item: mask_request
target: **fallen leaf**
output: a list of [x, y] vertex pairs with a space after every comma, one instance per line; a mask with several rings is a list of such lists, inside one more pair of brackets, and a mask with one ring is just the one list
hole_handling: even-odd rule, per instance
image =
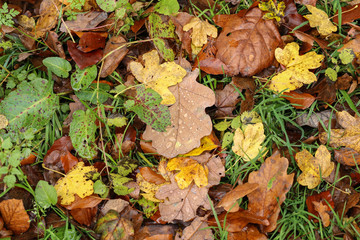
[[295, 158], [298, 165], [302, 172], [302, 173], [297, 179], [298, 183], [311, 189], [315, 188], [317, 186], [321, 183], [321, 179], [329, 176], [334, 169], [334, 164], [331, 160], [331, 154], [324, 145], [321, 145], [316, 152], [314, 157], [305, 149], [300, 152], [296, 153]]
[[182, 233], [182, 234], [177, 233], [175, 237], [175, 240], [213, 240], [214, 236], [211, 230], [211, 229], [208, 228], [208, 224], [205, 222], [203, 218], [197, 217], [191, 222], [191, 224], [184, 229]]
[[158, 51], [154, 50], [147, 53], [142, 56], [145, 63], [145, 67], [143, 67], [141, 63], [135, 62], [131, 62], [130, 65], [131, 72], [133, 73], [137, 80], [145, 84], [146, 87], [154, 90], [160, 94], [163, 99], [161, 104], [174, 104], [176, 100], [174, 96], [170, 91], [168, 87], [176, 84], [182, 81], [186, 74], [186, 70], [181, 67], [173, 62], [167, 62], [160, 65], [160, 60], [157, 52]]
[[[298, 13], [296, 4], [295, 4], [294, 0], [284, 0], [284, 2], [286, 6], [284, 13], [284, 19], [283, 17], [284, 25], [288, 28], [285, 28], [285, 33], [287, 33], [294, 29], [296, 27], [300, 25], [307, 20], [302, 16], [302, 15]], [[308, 31], [310, 27], [307, 23], [306, 25], [300, 28], [299, 30], [302, 32]]]
[[[336, 115], [338, 122], [344, 129], [331, 129], [330, 134], [326, 132], [321, 132], [319, 138], [321, 143], [326, 144], [324, 143], [329, 143], [329, 145], [335, 148], [343, 146], [350, 148], [360, 153], [360, 140], [359, 136], [360, 132], [360, 118], [351, 116], [348, 112], [344, 111], [341, 112], [337, 112]], [[329, 138], [330, 135], [330, 140]]]
[[63, 123], [66, 127], [67, 126], [72, 122], [73, 117], [73, 113], [78, 110], [82, 110], [85, 111], [86, 109], [86, 108], [78, 98], [76, 95], [70, 95], [70, 96], [74, 101], [74, 102], [69, 103], [70, 112], [68, 116], [64, 121]]
[[91, 166], [84, 166], [84, 162], [79, 162], [66, 176], [61, 179], [55, 184], [55, 188], [59, 197], [61, 198], [61, 205], [68, 205], [72, 203], [75, 199], [75, 194], [82, 198], [89, 196], [93, 193], [93, 181], [87, 178], [86, 175], [91, 172], [96, 172], [95, 168]]
[[291, 91], [282, 95], [282, 97], [289, 101], [292, 105], [294, 108], [303, 110], [309, 108], [315, 100], [316, 98], [313, 96], [307, 93], [301, 93], [293, 91]]
[[93, 30], [97, 25], [106, 20], [108, 16], [106, 12], [102, 12], [90, 11], [86, 13], [81, 13], [76, 15], [76, 20], [68, 21], [66, 21], [61, 24], [60, 30], [61, 32], [76, 31], [74, 32], [80, 31], [84, 31]]
[[325, 35], [326, 36], [332, 33], [333, 32], [337, 31], [337, 27], [333, 24], [330, 21], [328, 16], [324, 11], [317, 8], [311, 5], [306, 5], [307, 9], [312, 13], [308, 15], [303, 16], [307, 19], [308, 19], [311, 27], [318, 27], [318, 30], [321, 35]]
[[360, 153], [350, 148], [342, 148], [334, 150], [334, 157], [336, 161], [342, 164], [353, 167], [354, 166], [356, 166], [360, 164]]
[[79, 223], [83, 225], [85, 225], [89, 227], [93, 222], [95, 218], [97, 213], [98, 207], [96, 206], [97, 207], [89, 208], [80, 208], [74, 209], [70, 211], [71, 216]]
[[[306, 198], [306, 204], [308, 208], [308, 211], [316, 216], [320, 216], [325, 227], [329, 226], [330, 222], [330, 217], [329, 212], [330, 214], [333, 208], [334, 210], [334, 202], [331, 195], [330, 191], [326, 191], [324, 192], [320, 192], [322, 193], [312, 195]], [[309, 219], [315, 221], [313, 222], [318, 222], [317, 219], [309, 215]]]
[[265, 234], [261, 233], [260, 232], [256, 226], [248, 224], [250, 225], [245, 226], [241, 232], [229, 233], [228, 236], [228, 240], [236, 240], [240, 239], [245, 240], [266, 240], [268, 239]]
[[353, 39], [346, 43], [344, 45], [342, 48], [338, 49], [338, 52], [340, 52], [344, 49], [352, 49], [355, 54], [355, 55], [359, 56], [360, 52], [360, 35], [356, 35], [355, 39]]
[[236, 129], [235, 134], [233, 139], [234, 143], [232, 149], [236, 154], [242, 157], [244, 161], [250, 161], [260, 154], [263, 155], [264, 151], [264, 146], [261, 145], [265, 139], [263, 122], [259, 123], [245, 125], [241, 128]]
[[59, 11], [60, 5], [58, 0], [45, 0], [41, 1], [39, 12], [40, 16], [37, 21], [36, 23], [35, 30], [35, 38], [41, 38], [50, 30], [55, 27], [58, 21], [59, 15]]
[[217, 207], [222, 207], [228, 212], [237, 212], [240, 208], [238, 204], [237, 205], [237, 200], [247, 195], [257, 189], [260, 186], [256, 183], [244, 183], [246, 184], [239, 185], [224, 196], [218, 204]]
[[215, 105], [217, 109], [215, 113], [215, 117], [229, 117], [233, 116], [233, 112], [236, 107], [236, 105], [240, 100], [239, 98], [240, 94], [232, 84], [228, 84], [221, 90], [216, 90], [215, 92], [216, 100]]
[[87, 53], [97, 49], [101, 48], [101, 49], [105, 47], [106, 40], [107, 36], [107, 33], [99, 32], [86, 32], [81, 35], [79, 43], [77, 47], [80, 51]]
[[169, 182], [165, 182], [158, 184], [153, 183], [146, 180], [144, 178], [141, 173], [138, 173], [136, 176], [136, 181], [139, 186], [141, 192], [140, 195], [144, 197], [146, 199], [153, 202], [161, 202], [161, 200], [156, 197], [155, 196], [156, 192], [160, 189], [160, 187]]
[[265, 19], [269, 20], [274, 19], [278, 22], [280, 22], [281, 19], [284, 15], [284, 11], [286, 6], [284, 2], [276, 2], [276, 5], [273, 0], [268, 0], [270, 1], [261, 1], [258, 6], [260, 10], [268, 12], [262, 17]]
[[107, 212], [111, 210], [114, 210], [119, 213], [123, 211], [125, 208], [125, 207], [129, 206], [129, 202], [126, 201], [122, 199], [111, 199], [107, 201], [101, 210], [101, 213], [104, 215], [106, 215]]
[[156, 149], [158, 153], [168, 158], [176, 157], [177, 155], [187, 153], [193, 149], [199, 147], [201, 138], [211, 134], [212, 128], [212, 123], [210, 117], [205, 112], [205, 108], [211, 106], [215, 103], [215, 97], [213, 91], [209, 88], [197, 82], [196, 79], [199, 74], [199, 70], [197, 69], [192, 72], [187, 74], [181, 83], [170, 88], [171, 92], [175, 95], [176, 102], [169, 108], [171, 117], [171, 126], [167, 127], [165, 132], [157, 132], [147, 125], [147, 127], [142, 137], [146, 140], [152, 140], [152, 146]]
[[174, 158], [170, 159], [167, 165], [167, 170], [170, 171], [179, 170], [179, 172], [175, 175], [175, 179], [180, 189], [184, 189], [188, 187], [192, 182], [193, 181], [200, 188], [206, 186], [208, 183], [207, 174], [208, 176], [208, 170], [206, 166], [205, 167], [200, 164], [195, 160], [190, 158], [180, 157], [176, 158]]
[[[341, 8], [341, 25], [343, 25], [347, 23], [350, 23], [359, 18], [360, 18], [360, 4], [358, 3], [355, 5], [348, 5], [344, 7]], [[334, 15], [333, 19], [334, 23], [339, 23], [339, 13], [340, 9], [338, 9], [338, 12]]]
[[85, 208], [93, 208], [99, 205], [99, 204], [104, 200], [97, 195], [98, 194], [93, 194], [89, 196], [87, 196], [83, 198], [79, 197], [76, 193], [75, 198], [75, 199], [71, 204], [67, 205], [61, 205], [68, 210], [71, 210]]
[[16, 234], [20, 234], [25, 232], [29, 229], [30, 225], [30, 219], [24, 207], [22, 200], [14, 199], [7, 199], [9, 200], [4, 200], [0, 202], [0, 212], [3, 219], [7, 228], [12, 231]]
[[269, 221], [270, 225], [264, 228], [264, 232], [270, 232], [276, 229], [276, 225], [280, 211], [280, 207], [286, 198], [286, 194], [291, 188], [293, 181], [294, 173], [287, 175], [288, 164], [288, 160], [280, 155], [277, 151], [272, 156], [267, 158], [258, 171], [250, 172], [248, 183], [255, 183], [259, 184], [259, 188], [247, 195], [249, 201], [248, 210], [259, 216], [266, 217]]
[[103, 51], [104, 50], [100, 49], [87, 53], [85, 53], [77, 49], [77, 44], [72, 42], [71, 40], [68, 40], [67, 43], [69, 53], [72, 58], [81, 70], [82, 70], [87, 67], [95, 64], [101, 60], [103, 56]]
[[134, 229], [133, 225], [131, 221], [125, 218], [120, 217], [119, 213], [113, 210], [109, 210], [106, 215], [99, 219], [96, 224], [95, 229], [94, 231], [99, 234], [101, 234], [101, 239], [105, 240], [108, 239], [129, 239], [134, 236]]
[[244, 18], [237, 14], [225, 15], [218, 15], [214, 17], [214, 22], [223, 29], [216, 41], [215, 46], [217, 50], [216, 59], [212, 58], [200, 61], [200, 67], [207, 65], [209, 61], [214, 61], [218, 63], [214, 68], [212, 72], [214, 74], [223, 74], [223, 72], [231, 76], [236, 75], [240, 73], [244, 76], [251, 76], [259, 72], [273, 63], [275, 48], [279, 46], [282, 41], [277, 27], [273, 21], [265, 20], [262, 18], [263, 14], [259, 8], [253, 8], [246, 13]]
[[158, 224], [160, 225], [149, 225], [142, 227], [135, 235], [135, 239], [133, 240], [173, 240], [176, 230], [174, 225], [162, 225]]
[[279, 92], [288, 92], [295, 89], [299, 88], [304, 84], [309, 84], [316, 81], [317, 79], [314, 73], [310, 72], [309, 69], [313, 69], [317, 68], [321, 66], [321, 62], [325, 56], [316, 54], [316, 52], [310, 52], [300, 56], [299, 53], [299, 44], [293, 42], [286, 45], [284, 49], [278, 48], [275, 51], [275, 56], [278, 62], [286, 67], [286, 70], [278, 74], [271, 79], [270, 89]]
[[8, 120], [7, 120], [6, 116], [5, 116], [1, 114], [0, 115], [0, 129], [2, 129], [6, 128], [8, 124]]
[[202, 21], [201, 19], [197, 17], [193, 17], [188, 24], [187, 24], [183, 27], [183, 31], [188, 31], [192, 29], [191, 37], [192, 41], [192, 53], [196, 55], [200, 52], [201, 48], [207, 43], [207, 36], [209, 36], [215, 38], [217, 37], [217, 31], [216, 27], [210, 24], [206, 21]]
[[48, 37], [46, 41], [46, 42], [52, 50], [54, 50], [59, 56], [61, 58], [65, 59], [65, 53], [62, 44], [58, 39], [58, 35], [53, 31], [49, 31], [48, 33]]
[[144, 179], [146, 181], [150, 183], [156, 184], [157, 185], [162, 184], [166, 182], [165, 178], [161, 175], [152, 170], [151, 168], [147, 167], [143, 167], [141, 168], [140, 169], [140, 173]]
[[220, 145], [219, 141], [213, 131], [212, 134], [208, 136], [203, 137], [200, 141], [200, 146], [187, 153], [188, 154], [181, 155], [182, 157], [197, 156], [201, 154], [206, 151], [210, 151], [216, 148]]

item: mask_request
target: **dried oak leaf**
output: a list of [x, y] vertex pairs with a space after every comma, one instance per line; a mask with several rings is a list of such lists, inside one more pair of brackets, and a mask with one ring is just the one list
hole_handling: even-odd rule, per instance
[[279, 92], [288, 92], [295, 89], [299, 88], [304, 84], [309, 84], [316, 81], [317, 79], [314, 73], [310, 72], [309, 69], [313, 69], [317, 68], [321, 66], [321, 62], [325, 57], [322, 55], [316, 54], [316, 52], [310, 52], [300, 56], [299, 53], [299, 44], [293, 42], [286, 45], [284, 49], [278, 48], [275, 51], [275, 56], [278, 62], [286, 67], [286, 70], [278, 74], [271, 79], [270, 89]]
[[181, 234], [178, 232], [175, 238], [175, 240], [210, 240], [214, 239], [213, 233], [212, 233], [211, 229], [208, 228], [208, 224], [204, 221], [204, 219], [200, 217], [196, 217], [191, 223], [190, 225], [185, 228]]
[[200, 52], [201, 48], [207, 43], [207, 36], [209, 36], [215, 38], [217, 37], [217, 31], [216, 27], [210, 24], [206, 21], [202, 21], [201, 19], [197, 17], [193, 17], [190, 21], [191, 22], [187, 23], [183, 28], [183, 31], [188, 32], [191, 28], [192, 30], [191, 36], [192, 42], [191, 46], [192, 50], [192, 53], [196, 55]]
[[68, 172], [66, 176], [59, 180], [54, 186], [56, 190], [58, 195], [61, 199], [61, 205], [68, 205], [72, 203], [75, 199], [75, 194], [82, 198], [89, 196], [93, 193], [93, 181], [87, 177], [87, 173], [96, 172], [96, 169], [92, 166], [84, 166], [84, 162], [80, 162], [69, 172]]
[[330, 21], [328, 16], [324, 11], [317, 8], [311, 5], [306, 5], [307, 9], [312, 13], [308, 15], [303, 16], [307, 19], [308, 19], [311, 27], [318, 27], [318, 30], [321, 35], [325, 35], [326, 36], [337, 30], [337, 27], [333, 24]]
[[29, 229], [30, 225], [30, 219], [24, 207], [22, 200], [14, 199], [10, 199], [8, 200], [3, 200], [0, 204], [0, 212], [3, 219], [6, 225], [7, 229], [11, 230], [16, 234], [20, 234], [25, 232]]
[[168, 87], [176, 84], [182, 81], [186, 74], [186, 70], [180, 66], [173, 62], [168, 62], [160, 64], [159, 56], [156, 50], [147, 53], [142, 56], [145, 63], [145, 67], [140, 63], [134, 61], [130, 63], [130, 67], [131, 71], [138, 81], [144, 83], [147, 88], [151, 88], [157, 92], [161, 95], [163, 99], [161, 104], [171, 104], [175, 103], [175, 98], [168, 88]]
[[184, 154], [200, 146], [200, 139], [211, 134], [212, 128], [212, 123], [210, 117], [205, 112], [205, 108], [211, 106], [215, 103], [215, 95], [211, 89], [197, 82], [196, 79], [199, 74], [199, 70], [196, 69], [192, 72], [187, 74], [181, 83], [170, 88], [171, 92], [175, 95], [176, 102], [169, 108], [171, 116], [171, 125], [167, 127], [165, 132], [157, 132], [147, 125], [147, 127], [142, 137], [146, 140], [152, 140], [152, 145], [158, 152], [160, 154], [168, 158], [173, 158], [180, 154]]
[[203, 65], [207, 65], [211, 62], [214, 69], [213, 74], [221, 74], [225, 73], [231, 76], [236, 75], [240, 73], [244, 76], [251, 76], [259, 72], [272, 64], [274, 57], [274, 51], [282, 42], [276, 24], [271, 20], [265, 20], [262, 18], [263, 14], [259, 8], [254, 8], [250, 10], [242, 17], [238, 14], [224, 15], [218, 15], [214, 17], [214, 22], [223, 29], [216, 41], [215, 46], [217, 50], [216, 58], [209, 58], [200, 62], [200, 67]]
[[344, 146], [352, 149], [360, 153], [360, 118], [351, 116], [348, 112], [344, 111], [340, 112], [337, 112], [336, 115], [338, 122], [344, 129], [331, 129], [330, 134], [330, 139], [328, 139], [328, 132], [321, 132], [319, 138], [320, 142], [324, 144], [328, 142], [330, 146], [335, 147], [340, 147]]
[[334, 169], [334, 164], [331, 160], [331, 154], [324, 145], [321, 145], [316, 152], [313, 158], [312, 154], [305, 149], [300, 152], [296, 153], [295, 159], [299, 167], [302, 171], [302, 173], [297, 179], [298, 183], [304, 186], [308, 186], [309, 189], [313, 189], [321, 183], [321, 179], [329, 176]]
[[287, 175], [288, 159], [281, 157], [279, 153], [275, 152], [273, 155], [267, 158], [258, 171], [250, 173], [248, 183], [259, 183], [259, 188], [247, 195], [249, 202], [247, 209], [259, 216], [263, 216], [269, 220], [270, 224], [264, 228], [264, 232], [270, 232], [275, 230], [277, 221], [280, 211], [280, 206], [284, 201], [286, 197], [286, 193], [290, 190], [293, 182], [294, 173]]

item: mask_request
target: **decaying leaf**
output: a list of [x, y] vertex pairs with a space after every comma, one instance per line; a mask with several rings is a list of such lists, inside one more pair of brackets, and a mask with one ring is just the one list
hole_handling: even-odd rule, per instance
[[174, 158], [170, 159], [167, 165], [167, 170], [171, 171], [178, 170], [180, 171], [175, 175], [175, 179], [180, 189], [184, 189], [188, 187], [192, 182], [193, 181], [200, 188], [206, 186], [208, 183], [208, 170], [206, 166], [203, 166], [196, 161], [196, 160], [189, 158], [181, 157], [177, 157], [179, 158]]
[[235, 134], [233, 139], [234, 143], [232, 150], [239, 156], [243, 157], [244, 161], [249, 161], [253, 159], [260, 153], [263, 155], [264, 147], [260, 145], [265, 141], [264, 127], [262, 122], [259, 123], [243, 125], [242, 128], [236, 129]]
[[308, 15], [303, 16], [307, 19], [308, 19], [311, 27], [318, 27], [318, 29], [319, 33], [326, 36], [337, 30], [336, 26], [330, 22], [328, 15], [323, 11], [311, 5], [306, 5], [307, 9], [312, 13]]
[[175, 240], [210, 240], [214, 239], [213, 233], [212, 233], [211, 229], [208, 228], [208, 224], [203, 220], [206, 220], [200, 217], [196, 217], [189, 226], [184, 229], [182, 233], [182, 234], [177, 233]]
[[309, 84], [316, 81], [317, 79], [314, 73], [310, 72], [309, 69], [313, 69], [317, 68], [321, 66], [321, 62], [325, 57], [314, 52], [310, 52], [300, 56], [299, 53], [299, 44], [293, 42], [286, 45], [284, 49], [278, 48], [275, 51], [275, 56], [278, 62], [285, 66], [286, 70], [280, 73], [273, 77], [270, 85], [270, 89], [279, 92], [288, 92], [295, 89], [299, 88], [304, 84]]
[[284, 16], [284, 12], [285, 8], [286, 7], [284, 2], [277, 2], [277, 4], [275, 4], [273, 0], [268, 0], [270, 1], [261, 1], [258, 6], [262, 11], [266, 11], [267, 12], [263, 17], [264, 19], [268, 19], [269, 20], [274, 19], [278, 22], [280, 22], [281, 18]]
[[141, 173], [138, 173], [136, 176], [136, 180], [138, 185], [139, 185], [141, 192], [142, 190], [141, 195], [146, 199], [153, 202], [161, 202], [161, 200], [157, 199], [155, 196], [156, 192], [160, 189], [159, 188], [165, 184], [167, 183], [165, 182], [158, 184], [152, 183], [144, 179], [144, 178]]
[[205, 112], [205, 108], [213, 105], [215, 101], [215, 97], [213, 91], [209, 88], [197, 82], [196, 79], [199, 74], [199, 70], [196, 69], [192, 72], [187, 74], [183, 81], [170, 89], [175, 96], [176, 102], [169, 108], [171, 116], [171, 125], [166, 128], [166, 132], [157, 132], [147, 125], [147, 127], [142, 137], [146, 140], [152, 140], [152, 145], [158, 152], [160, 154], [168, 158], [176, 157], [177, 155], [187, 153], [193, 149], [199, 147], [201, 138], [210, 134], [212, 130], [212, 123], [210, 117]]
[[202, 21], [201, 19], [197, 17], [193, 17], [188, 24], [187, 24], [183, 27], [183, 31], [188, 31], [192, 29], [191, 37], [192, 41], [192, 53], [196, 55], [200, 52], [201, 48], [207, 43], [207, 36], [209, 36], [215, 38], [217, 37], [217, 31], [216, 27], [210, 24], [206, 21]]
[[142, 56], [145, 63], [145, 67], [143, 67], [141, 63], [135, 62], [130, 62], [130, 68], [132, 72], [138, 81], [144, 83], [147, 88], [151, 88], [157, 92], [161, 95], [163, 99], [161, 103], [164, 104], [171, 104], [175, 103], [175, 98], [168, 88], [168, 87], [176, 84], [182, 81], [186, 74], [186, 70], [180, 66], [173, 62], [168, 62], [160, 64], [159, 56], [156, 50], [147, 53]]
[[82, 198], [89, 196], [93, 193], [93, 181], [87, 178], [87, 174], [91, 172], [96, 172], [96, 169], [92, 166], [84, 166], [84, 162], [79, 162], [66, 176], [61, 179], [55, 184], [55, 188], [59, 197], [61, 198], [61, 204], [68, 205], [72, 203], [75, 199], [75, 194]]
[[304, 186], [308, 186], [309, 189], [313, 189], [321, 183], [321, 179], [329, 176], [334, 169], [334, 164], [331, 160], [331, 154], [324, 145], [321, 145], [316, 152], [314, 157], [305, 149], [300, 152], [296, 153], [296, 161], [299, 167], [303, 172], [297, 179], [298, 183]]
[[263, 229], [266, 233], [275, 230], [277, 221], [280, 211], [280, 206], [284, 201], [286, 197], [286, 193], [290, 190], [293, 182], [294, 173], [287, 175], [288, 159], [281, 157], [279, 153], [275, 152], [272, 156], [267, 158], [258, 171], [250, 172], [248, 183], [255, 183], [259, 184], [259, 188], [247, 195], [249, 200], [248, 209], [258, 216], [262, 216], [268, 219], [271, 224]]
[[339, 147], [343, 146], [351, 148], [360, 153], [360, 118], [351, 116], [347, 111], [336, 112], [336, 117], [339, 123], [344, 129], [331, 129], [330, 134], [330, 139], [328, 139], [328, 133], [324, 132], [320, 133], [319, 140], [324, 144], [328, 142], [332, 147]]
[[3, 200], [0, 204], [0, 211], [2, 218], [3, 219], [5, 223], [7, 228], [12, 231], [16, 234], [20, 234], [25, 232], [29, 229], [30, 225], [30, 219], [24, 207], [23, 202], [22, 200], [14, 199], [9, 199], [7, 200]]
[[125, 218], [122, 218], [119, 213], [114, 210], [109, 210], [106, 215], [99, 219], [95, 227], [95, 232], [99, 234], [101, 234], [101, 240], [119, 239], [124, 240], [131, 239], [132, 236], [133, 238], [134, 232], [134, 228], [133, 223], [129, 220]]

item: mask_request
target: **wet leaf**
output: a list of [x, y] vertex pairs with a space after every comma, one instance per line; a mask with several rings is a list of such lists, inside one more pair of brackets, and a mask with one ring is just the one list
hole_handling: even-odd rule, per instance
[[95, 80], [97, 75], [97, 69], [96, 65], [94, 65], [90, 67], [84, 68], [82, 71], [76, 64], [76, 69], [71, 76], [71, 85], [73, 89], [73, 90], [78, 91], [82, 89], [85, 89], [89, 87], [93, 80]]
[[95, 50], [91, 52], [87, 53], [85, 53], [77, 49], [77, 44], [72, 42], [73, 41], [68, 40], [67, 42], [68, 50], [70, 55], [77, 65], [81, 70], [85, 69], [85, 68], [95, 64], [101, 60], [103, 56], [103, 50], [101, 49]]
[[50, 207], [52, 205], [56, 205], [57, 201], [57, 196], [56, 189], [46, 181], [40, 180], [37, 185], [35, 191], [35, 200], [41, 207], [45, 209]]
[[92, 194], [93, 194], [93, 181], [88, 179], [86, 175], [91, 172], [96, 172], [96, 169], [92, 166], [84, 166], [84, 162], [80, 162], [69, 172], [68, 172], [66, 176], [61, 179], [55, 184], [55, 188], [59, 197], [61, 198], [61, 205], [68, 205], [72, 203], [75, 199], [75, 193], [81, 198], [83, 198]]
[[48, 34], [48, 38], [47, 38], [46, 42], [49, 46], [52, 49], [60, 56], [58, 57], [65, 59], [65, 53], [62, 44], [58, 39], [58, 35], [54, 31], [50, 31]]
[[321, 62], [325, 57], [314, 52], [310, 52], [300, 56], [299, 53], [299, 44], [293, 42], [286, 45], [284, 49], [277, 48], [275, 51], [275, 56], [279, 63], [285, 66], [286, 70], [278, 74], [271, 79], [270, 89], [279, 92], [288, 92], [295, 89], [299, 88], [304, 84], [309, 84], [316, 81], [317, 79], [314, 73], [310, 72], [309, 69], [313, 69], [317, 68], [321, 66]]
[[3, 200], [0, 204], [0, 212], [3, 219], [5, 223], [7, 228], [12, 231], [16, 234], [20, 234], [25, 232], [29, 229], [30, 225], [30, 219], [24, 207], [22, 200], [12, 199], [8, 199], [10, 200]]
[[237, 104], [240, 100], [239, 98], [240, 94], [232, 84], [228, 84], [221, 90], [216, 90], [215, 92], [216, 100], [215, 105], [217, 109], [215, 113], [215, 117], [229, 117], [233, 116], [233, 112], [235, 109]]
[[97, 32], [84, 32], [81, 37], [77, 48], [83, 52], [87, 53], [100, 48], [104, 48], [105, 46], [106, 41], [107, 33]]
[[331, 155], [324, 145], [321, 145], [316, 152], [314, 157], [305, 149], [300, 152], [296, 153], [296, 161], [299, 167], [302, 171], [302, 174], [297, 178], [298, 183], [311, 189], [315, 188], [317, 186], [321, 183], [321, 179], [329, 176], [334, 169], [334, 164], [331, 160]]
[[143, 136], [145, 140], [152, 140], [152, 145], [158, 152], [160, 154], [168, 158], [174, 157], [180, 154], [184, 154], [200, 146], [200, 139], [205, 136], [210, 135], [212, 128], [211, 118], [204, 112], [205, 108], [214, 104], [215, 98], [213, 91], [209, 88], [197, 82], [196, 79], [199, 73], [198, 68], [185, 77], [181, 83], [171, 88], [172, 93], [175, 95], [176, 102], [169, 108], [171, 117], [171, 126], [166, 128], [166, 132], [162, 133], [155, 131], [148, 126]]
[[318, 27], [318, 29], [319, 33], [326, 36], [332, 33], [333, 32], [337, 31], [337, 27], [333, 24], [331, 23], [327, 14], [323, 11], [311, 5], [306, 5], [307, 9], [312, 13], [309, 15], [305, 15], [304, 17], [309, 20], [310, 26], [313, 27]]
[[130, 220], [123, 218], [121, 218], [119, 213], [113, 210], [109, 210], [106, 215], [99, 219], [95, 227], [95, 232], [99, 234], [101, 234], [101, 240], [113, 239], [117, 239], [121, 240], [130, 239], [130, 237], [134, 235], [134, 230], [132, 222]]
[[85, 225], [89, 227], [92, 223], [97, 213], [98, 208], [96, 207], [92, 207], [94, 208], [80, 208], [74, 209], [70, 211], [71, 216], [79, 223], [83, 225]]

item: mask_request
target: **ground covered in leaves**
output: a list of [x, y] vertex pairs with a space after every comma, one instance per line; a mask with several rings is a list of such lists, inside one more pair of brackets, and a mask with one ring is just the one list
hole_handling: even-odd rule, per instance
[[273, 0], [254, 2], [242, 0], [169, 0], [151, 1], [129, 0], [12, 0], [1, 2], [0, 14], [0, 239], [94, 239], [199, 240], [222, 239], [360, 239], [360, 116], [359, 81], [360, 71], [360, 1]]

